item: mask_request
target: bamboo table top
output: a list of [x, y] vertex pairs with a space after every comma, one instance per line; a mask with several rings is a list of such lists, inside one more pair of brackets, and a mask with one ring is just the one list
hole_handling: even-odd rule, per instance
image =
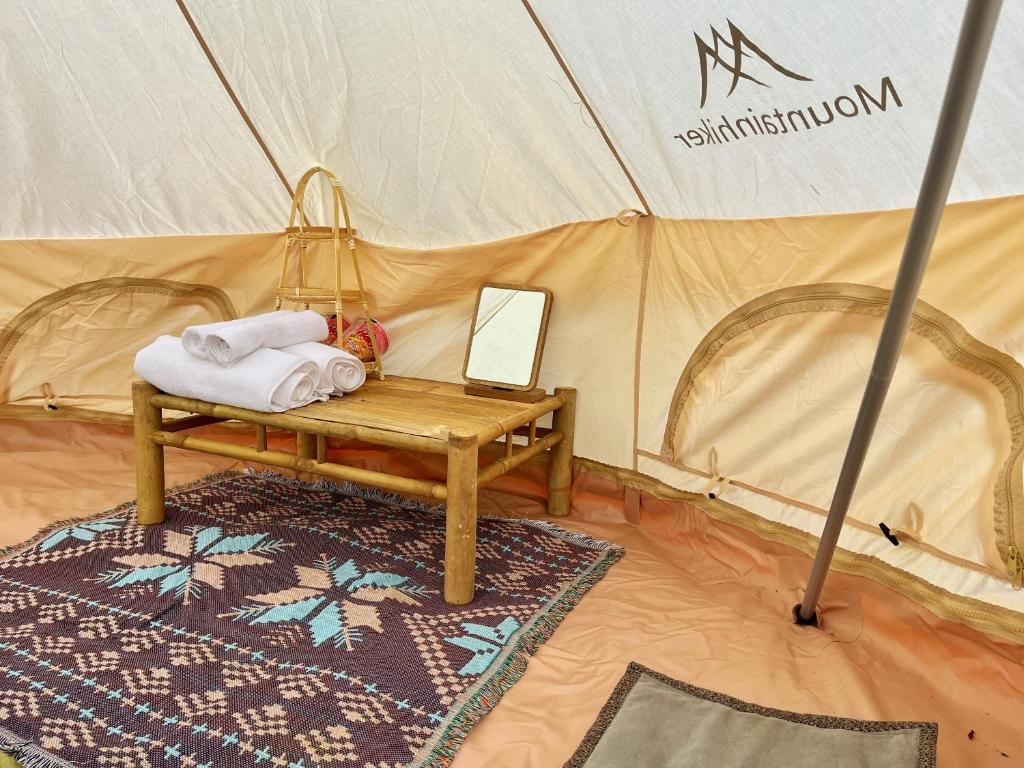
[[532, 403], [487, 398], [465, 394], [462, 385], [421, 379], [390, 376], [383, 381], [370, 379], [356, 392], [276, 414], [269, 414], [160, 394], [155, 402], [162, 407], [290, 428], [314, 434], [331, 434], [330, 425], [366, 430], [370, 442], [375, 442], [373, 435], [405, 436], [422, 444], [434, 444], [441, 452], [451, 432], [472, 433], [483, 444], [561, 407], [564, 398], [557, 394]]
[[511, 421], [522, 423], [521, 417], [531, 411], [550, 412], [561, 405], [561, 399], [553, 396], [536, 403], [526, 403], [486, 398], [464, 394], [462, 385], [419, 379], [390, 376], [383, 381], [370, 379], [354, 393], [288, 411], [291, 416], [381, 429], [446, 441], [451, 431], [460, 430], [480, 435], [486, 434]]

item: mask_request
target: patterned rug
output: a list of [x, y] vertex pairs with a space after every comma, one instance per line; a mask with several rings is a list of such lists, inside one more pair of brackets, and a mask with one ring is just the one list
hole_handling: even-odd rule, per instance
[[168, 494], [168, 521], [162, 526], [138, 527], [131, 504], [90, 520], [53, 527], [0, 560], [0, 750], [14, 756], [26, 768], [64, 768], [71, 766], [222, 768], [386, 768], [447, 766], [471, 728], [523, 674], [529, 656], [548, 638], [561, 620], [622, 554], [621, 547], [564, 531], [546, 522], [481, 518], [479, 525], [476, 599], [469, 606], [453, 607], [443, 601], [444, 514], [411, 501], [353, 487], [300, 483], [269, 474], [220, 475]]

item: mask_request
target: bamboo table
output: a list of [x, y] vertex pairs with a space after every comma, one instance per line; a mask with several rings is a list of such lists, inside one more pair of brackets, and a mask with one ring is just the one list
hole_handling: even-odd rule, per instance
[[[459, 605], [471, 602], [474, 594], [477, 502], [477, 489], [544, 451], [550, 450], [548, 514], [560, 517], [569, 513], [576, 389], [562, 388], [534, 404], [465, 395], [461, 385], [390, 376], [384, 381], [370, 380], [356, 393], [279, 413], [267, 413], [164, 394], [145, 381], [133, 382], [133, 399], [139, 523], [158, 524], [165, 520], [163, 447], [169, 446], [310, 473], [447, 501], [444, 594], [447, 603]], [[326, 461], [328, 437], [418, 451], [448, 455], [446, 484], [403, 477]], [[187, 434], [187, 430], [231, 419], [256, 425], [255, 448]], [[267, 427], [297, 432], [297, 455], [267, 449]], [[479, 449], [502, 437], [503, 455], [480, 466]], [[162, 408], [196, 414], [169, 422], [162, 419]], [[553, 412], [552, 429], [539, 428], [536, 420]], [[526, 446], [515, 445], [513, 435], [526, 436]]]

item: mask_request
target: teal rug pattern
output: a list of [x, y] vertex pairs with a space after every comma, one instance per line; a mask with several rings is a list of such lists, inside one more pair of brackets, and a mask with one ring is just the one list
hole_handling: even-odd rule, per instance
[[622, 553], [622, 548], [539, 521], [480, 518], [478, 534], [476, 598], [469, 606], [450, 606], [443, 601], [444, 510], [375, 491], [326, 483], [305, 484], [270, 473], [224, 474], [168, 493], [168, 520], [161, 526], [137, 526], [133, 504], [90, 519], [61, 524], [0, 555], [0, 750], [27, 768], [66, 768], [70, 766], [206, 768], [437, 768], [448, 765], [470, 730], [521, 676], [529, 658]]

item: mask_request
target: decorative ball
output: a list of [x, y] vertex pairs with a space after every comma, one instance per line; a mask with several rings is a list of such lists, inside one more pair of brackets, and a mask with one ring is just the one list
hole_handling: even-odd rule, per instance
[[362, 362], [372, 362], [374, 358], [372, 348], [365, 338], [357, 334], [348, 334], [343, 337], [343, 348]]
[[[387, 351], [389, 344], [389, 338], [384, 328], [378, 321], [371, 319], [369, 325], [374, 335], [378, 350], [382, 355]], [[367, 347], [370, 347], [370, 332], [366, 320], [361, 320], [353, 326], [346, 327], [343, 331], [344, 335], [357, 335], [363, 339]]]
[[[366, 321], [361, 320], [353, 326], [348, 320], [342, 317], [342, 347], [363, 362], [372, 362], [374, 358], [370, 337], [370, 331]], [[383, 326], [377, 321], [371, 319], [369, 326], [372, 330], [379, 352], [382, 356], [389, 346], [389, 338]], [[326, 316], [329, 333], [323, 344], [334, 345], [337, 341], [337, 315]]]

